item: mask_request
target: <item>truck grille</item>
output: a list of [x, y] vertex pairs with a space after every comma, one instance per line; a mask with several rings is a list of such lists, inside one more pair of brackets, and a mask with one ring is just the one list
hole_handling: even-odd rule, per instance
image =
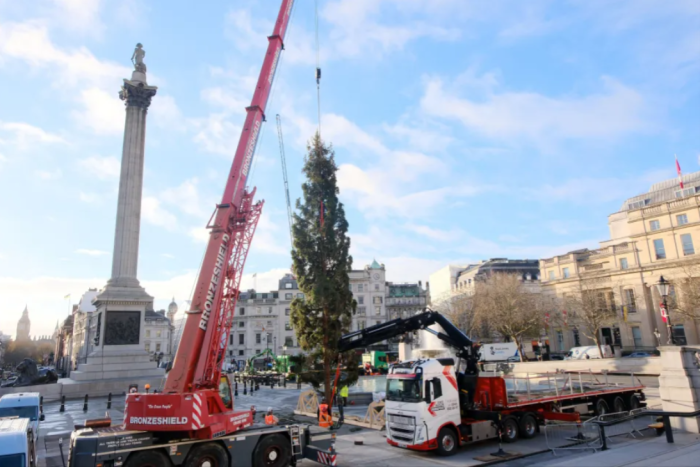
[[390, 439], [396, 442], [411, 444], [413, 443], [415, 434], [415, 418], [413, 417], [393, 414], [388, 414], [387, 426], [388, 430], [388, 435]]

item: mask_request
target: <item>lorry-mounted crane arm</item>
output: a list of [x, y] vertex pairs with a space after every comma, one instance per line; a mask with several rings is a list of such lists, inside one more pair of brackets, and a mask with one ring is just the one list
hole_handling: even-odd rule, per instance
[[[399, 318], [346, 334], [341, 337], [338, 343], [338, 349], [340, 353], [365, 347], [388, 339], [419, 330], [430, 332], [444, 342], [457, 350], [457, 356], [467, 361], [467, 373], [473, 373], [477, 372], [478, 351], [479, 345], [475, 343], [443, 315], [427, 308], [425, 312], [406, 318]], [[428, 327], [435, 324], [440, 325], [445, 332], [438, 332]]]

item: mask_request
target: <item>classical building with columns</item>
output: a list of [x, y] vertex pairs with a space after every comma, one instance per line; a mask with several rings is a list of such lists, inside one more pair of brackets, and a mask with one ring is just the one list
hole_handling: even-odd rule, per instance
[[[610, 239], [600, 242], [600, 247], [592, 250], [583, 249], [540, 260], [542, 293], [558, 297], [594, 288], [604, 304], [617, 312], [617, 320], [601, 330], [601, 342], [620, 346], [625, 349], [651, 349], [668, 341], [668, 331], [660, 312], [661, 299], [656, 286], [662, 276], [672, 283], [700, 275], [700, 171], [683, 176], [683, 190], [676, 178], [655, 183], [648, 192], [632, 197], [624, 202], [619, 211], [608, 216]], [[685, 320], [671, 308], [670, 313], [674, 338], [679, 343], [700, 344], [700, 321]], [[563, 351], [573, 346], [591, 344], [589, 339], [570, 326], [553, 329], [553, 351]], [[671, 295], [677, 291], [672, 286]]]

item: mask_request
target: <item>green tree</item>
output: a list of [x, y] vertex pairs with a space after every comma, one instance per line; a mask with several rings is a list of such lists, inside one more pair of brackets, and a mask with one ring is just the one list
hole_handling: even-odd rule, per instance
[[[323, 382], [325, 399], [330, 403], [332, 393], [331, 376], [334, 360], [338, 357], [337, 344], [340, 337], [350, 329], [352, 314], [356, 306], [349, 285], [349, 274], [353, 261], [349, 254], [350, 240], [347, 234], [348, 227], [343, 206], [338, 199], [339, 192], [336, 177], [337, 168], [332, 147], [325, 145], [317, 132], [308, 146], [303, 171], [308, 180], [302, 185], [303, 201], [297, 199], [293, 230], [294, 242], [292, 251], [293, 269], [300, 289], [305, 295], [304, 299], [296, 298], [291, 305], [291, 320], [301, 348], [308, 353], [311, 360], [322, 364], [322, 378], [305, 378], [317, 387]], [[356, 365], [352, 366], [352, 356], [348, 355], [343, 357], [350, 371], [357, 371]]]

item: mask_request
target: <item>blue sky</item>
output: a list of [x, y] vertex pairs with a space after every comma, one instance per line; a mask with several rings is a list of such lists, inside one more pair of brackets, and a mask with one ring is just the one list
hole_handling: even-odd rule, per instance
[[[582, 247], [594, 247], [608, 237], [606, 216], [618, 210], [624, 199], [647, 190], [653, 182], [674, 176], [673, 154], [677, 154], [685, 173], [697, 170], [700, 151], [700, 3], [694, 0], [618, 1], [319, 0], [319, 29], [322, 69], [322, 135], [336, 149], [341, 197], [346, 206], [356, 268], [376, 258], [387, 265], [387, 279], [397, 282], [423, 280], [442, 265], [492, 257], [540, 258]], [[75, 301], [87, 287], [103, 287], [110, 273], [124, 112], [117, 95], [123, 78], [129, 78], [134, 43], [144, 43], [149, 83], [160, 88], [149, 111], [139, 277], [161, 308], [174, 295], [182, 305], [189, 296], [205, 246], [204, 226], [219, 198], [280, 2], [272, 1], [165, 2], [74, 0], [23, 2], [0, 0], [0, 265], [0, 330], [12, 334], [25, 303], [29, 306], [33, 334], [48, 334], [69, 309], [66, 293]], [[314, 1], [297, 1], [254, 165], [251, 180], [267, 203], [246, 268], [244, 287], [252, 286], [255, 271], [259, 290], [271, 289], [290, 264], [289, 237], [274, 115], [281, 114], [292, 198], [299, 198], [304, 148], [316, 125]]]

